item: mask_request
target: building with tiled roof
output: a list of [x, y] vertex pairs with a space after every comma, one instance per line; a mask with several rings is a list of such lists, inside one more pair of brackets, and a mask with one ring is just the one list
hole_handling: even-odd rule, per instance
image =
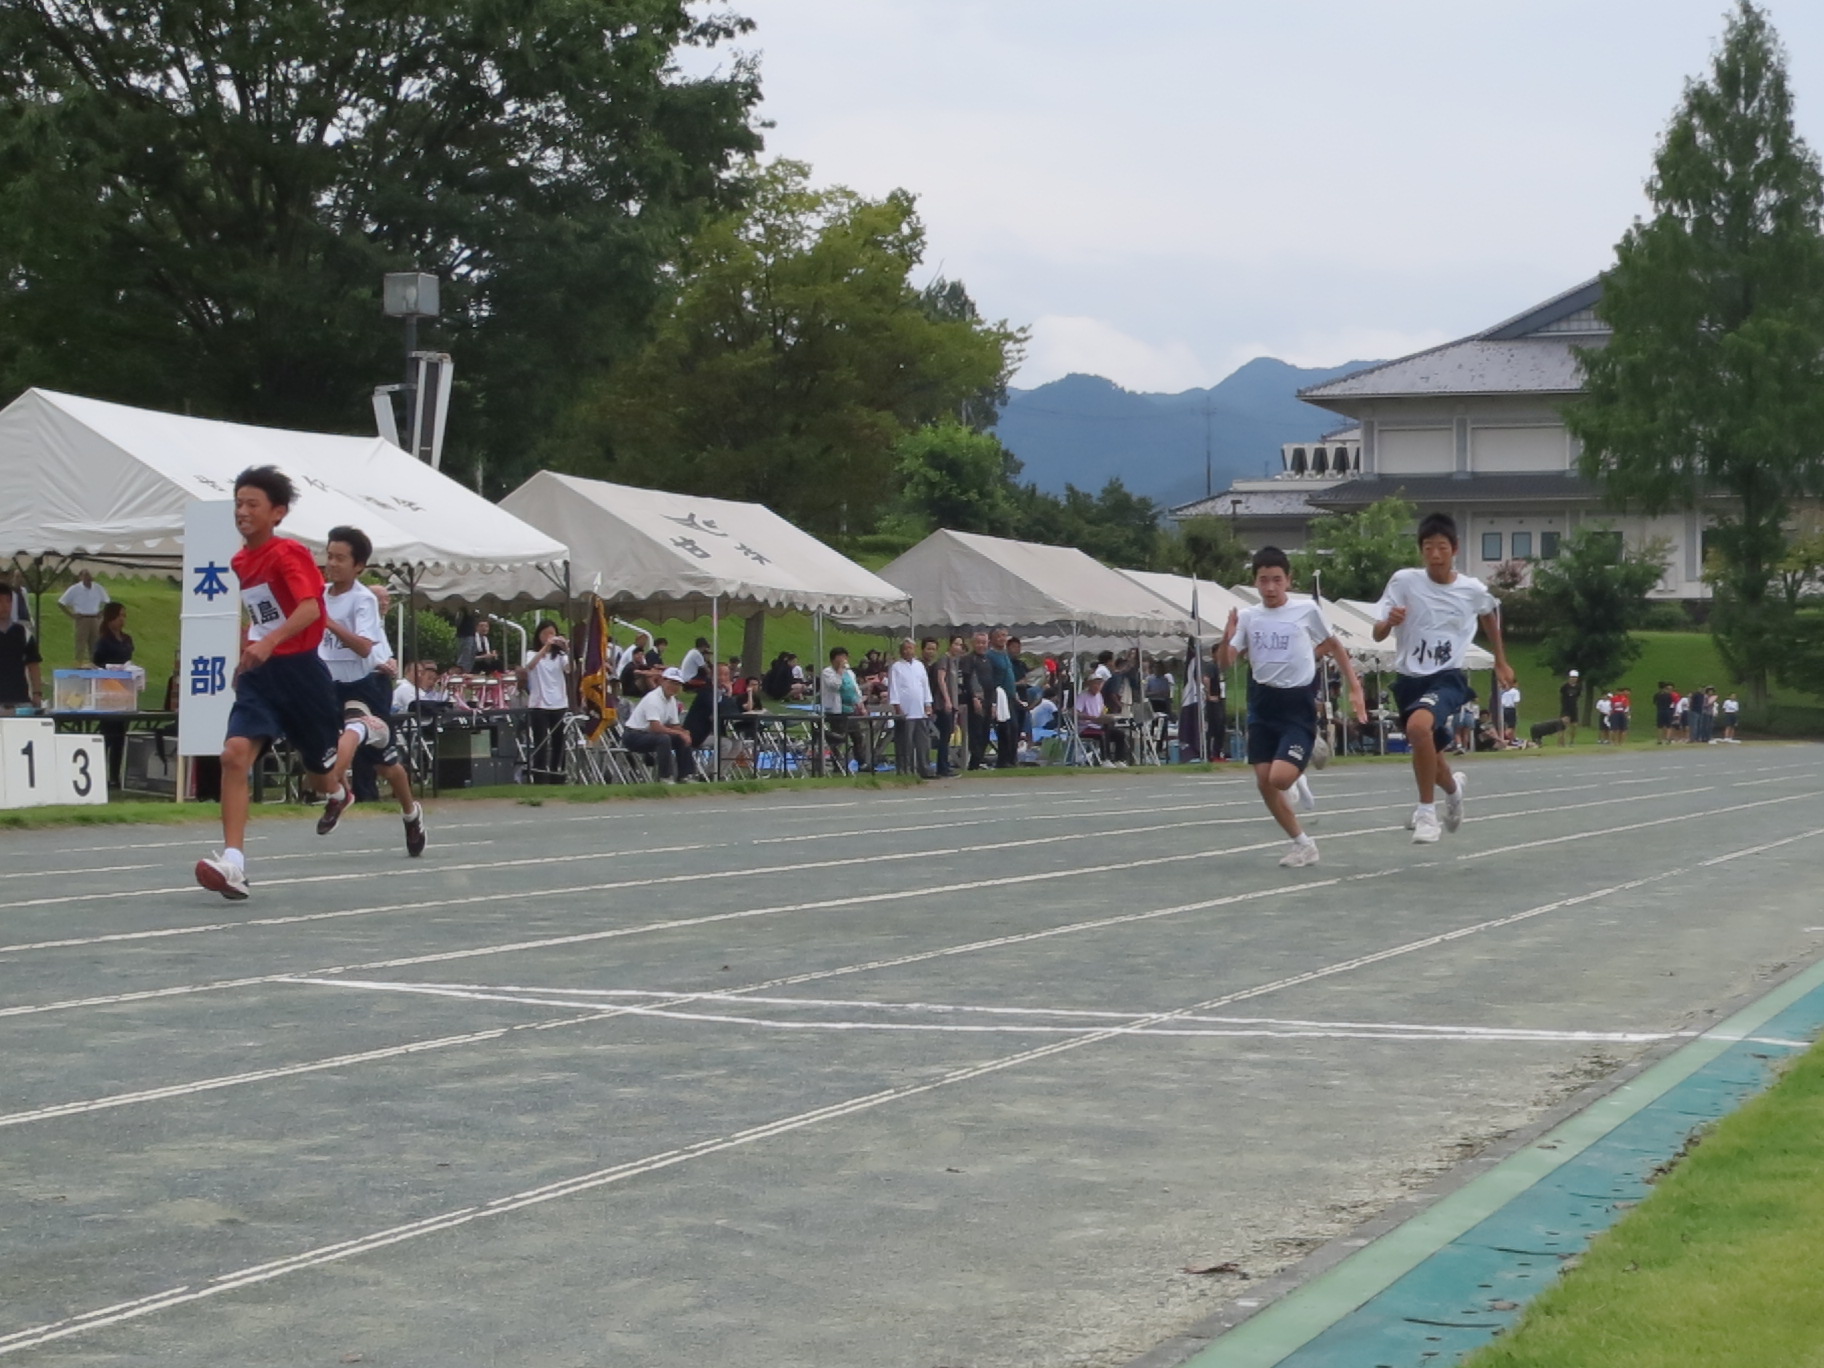
[[[1482, 332], [1301, 390], [1300, 398], [1352, 420], [1359, 453], [1343, 477], [1293, 474], [1290, 466], [1272, 481], [1239, 481], [1231, 490], [1199, 502], [1220, 513], [1239, 495], [1247, 508], [1261, 487], [1299, 490], [1299, 502], [1318, 512], [1353, 512], [1391, 494], [1455, 517], [1462, 536], [1460, 566], [1484, 578], [1505, 562], [1554, 558], [1564, 534], [1587, 520], [1608, 521], [1632, 544], [1663, 537], [1671, 551], [1656, 597], [1706, 598], [1702, 575], [1704, 535], [1711, 519], [1699, 510], [1652, 518], [1603, 511], [1599, 489], [1575, 472], [1581, 449], [1564, 424], [1560, 407], [1583, 388], [1577, 350], [1605, 345], [1610, 331], [1594, 311], [1603, 287], [1596, 278]], [[1237, 528], [1252, 542], [1267, 543], [1266, 527], [1250, 533], [1238, 515]]]

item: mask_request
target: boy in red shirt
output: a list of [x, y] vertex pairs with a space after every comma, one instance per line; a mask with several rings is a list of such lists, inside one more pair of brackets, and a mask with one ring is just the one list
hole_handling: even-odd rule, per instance
[[251, 769], [270, 742], [282, 736], [296, 748], [310, 784], [338, 815], [350, 797], [334, 775], [341, 719], [332, 681], [317, 649], [324, 630], [323, 577], [311, 552], [299, 542], [275, 534], [296, 496], [292, 482], [273, 465], [244, 470], [235, 483], [234, 518], [245, 545], [232, 558], [247, 619], [234, 685], [235, 697], [221, 759], [221, 799], [224, 845], [221, 857], [197, 862], [197, 883], [234, 901], [248, 897], [243, 844], [249, 808]]

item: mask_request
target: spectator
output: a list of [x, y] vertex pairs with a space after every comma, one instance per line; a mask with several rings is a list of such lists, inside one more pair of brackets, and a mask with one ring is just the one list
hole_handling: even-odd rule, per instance
[[457, 668], [459, 673], [493, 675], [501, 674], [505, 671], [504, 661], [496, 644], [491, 640], [489, 619], [482, 617], [475, 624], [472, 640], [473, 648], [467, 668], [463, 667], [459, 660]]
[[26, 625], [14, 616], [15, 595], [0, 593], [0, 708], [43, 707], [43, 694], [39, 643]]
[[1171, 671], [1169, 658], [1155, 658], [1144, 682], [1143, 696], [1153, 713], [1156, 744], [1163, 748], [1169, 737], [1176, 681]]
[[685, 655], [678, 668], [682, 676], [685, 691], [693, 695], [706, 690], [710, 681], [709, 657], [711, 648], [708, 639], [700, 636], [695, 639], [695, 645]]
[[1661, 680], [1651, 698], [1655, 713], [1656, 745], [1670, 744], [1676, 720], [1676, 695], [1669, 681]]
[[58, 599], [58, 606], [74, 623], [74, 660], [79, 667], [90, 665], [103, 607], [111, 601], [108, 591], [94, 580], [90, 570], [80, 571], [76, 582], [70, 585]]
[[[133, 639], [125, 630], [126, 618], [125, 605], [112, 600], [103, 607], [97, 638], [92, 653], [93, 664], [99, 669], [118, 669], [131, 666], [135, 649]], [[117, 789], [121, 786], [127, 724], [123, 721], [104, 718], [98, 727], [104, 740], [110, 788]]]
[[455, 627], [457, 650], [455, 669], [460, 674], [476, 673], [473, 663], [476, 653], [476, 638], [479, 625], [477, 615], [471, 611], [465, 610], [459, 613]]
[[1506, 745], [1514, 745], [1518, 723], [1518, 709], [1522, 695], [1516, 683], [1502, 691], [1500, 697], [1501, 719], [1500, 723]]
[[[921, 644], [922, 656], [932, 697], [932, 725], [935, 731], [936, 757], [935, 770], [938, 778], [952, 777], [956, 772], [951, 759], [951, 744], [957, 717], [955, 656], [949, 652], [940, 652], [939, 641], [933, 637], [926, 637]], [[960, 639], [952, 638], [953, 649], [960, 651]]]
[[1611, 743], [1618, 747], [1625, 745], [1631, 718], [1631, 697], [1625, 688], [1614, 692], [1611, 698], [1611, 707], [1609, 720]]
[[887, 676], [889, 705], [894, 720], [895, 770], [899, 774], [913, 773], [923, 780], [935, 777], [930, 765], [930, 720], [935, 710], [929, 672], [918, 656], [917, 643], [907, 637], [899, 645], [899, 658], [889, 667]]
[[460, 697], [451, 693], [443, 684], [439, 663], [430, 659], [420, 659], [412, 664], [408, 671], [408, 678], [401, 680], [392, 690], [391, 711], [395, 714], [411, 712], [422, 714], [448, 708], [454, 711], [472, 711]]
[[1716, 719], [1719, 711], [1718, 694], [1714, 686], [1708, 686], [1704, 691], [1704, 728], [1706, 744], [1716, 744]]
[[661, 672], [657, 686], [641, 697], [623, 726], [623, 740], [630, 752], [653, 758], [662, 784], [679, 780], [700, 781], [690, 735], [680, 723], [678, 699], [683, 683], [681, 669], [669, 668]]
[[1125, 736], [1120, 728], [1110, 724], [1104, 690], [1105, 680], [1093, 673], [1075, 702], [1079, 733], [1086, 743], [1099, 745], [1108, 764], [1118, 767], [1126, 766]]
[[1721, 713], [1723, 720], [1723, 740], [1728, 743], [1737, 743], [1736, 730], [1740, 709], [1739, 699], [1732, 693], [1721, 702]]
[[1560, 704], [1559, 717], [1561, 724], [1558, 744], [1562, 747], [1574, 744], [1576, 727], [1581, 703], [1582, 688], [1579, 670], [1568, 671], [1565, 682], [1560, 686]]
[[1456, 753], [1473, 753], [1476, 727], [1480, 714], [1476, 691], [1471, 688], [1462, 706], [1458, 709], [1455, 720], [1454, 749]]
[[873, 767], [871, 736], [863, 704], [860, 684], [850, 666], [847, 649], [839, 646], [830, 649], [828, 666], [822, 670], [820, 680], [820, 703], [825, 719], [827, 750], [845, 773], [847, 768], [842, 753], [845, 744], [860, 773], [870, 773]]
[[973, 633], [971, 653], [960, 658], [958, 665], [961, 687], [959, 697], [967, 733], [968, 769], [974, 771], [984, 767], [988, 741], [995, 720], [993, 704], [995, 685], [994, 668], [988, 657], [990, 636], [985, 632]]
[[622, 655], [617, 671], [623, 695], [636, 698], [656, 687], [656, 679], [663, 667], [657, 664], [651, 636], [643, 630], [635, 633], [634, 643]]
[[1055, 733], [1058, 714], [1057, 691], [1053, 688], [1046, 688], [1039, 701], [1031, 711], [1029, 720], [1035, 738], [1041, 733]]
[[533, 784], [560, 784], [566, 782], [563, 725], [568, 706], [568, 678], [572, 661], [569, 644], [556, 622], [548, 620], [538, 623], [531, 648], [527, 651], [517, 676], [527, 696], [528, 718], [533, 741], [527, 770]]
[[23, 573], [16, 566], [12, 571], [8, 581], [8, 587], [0, 590], [11, 595], [13, 605], [12, 612], [13, 619], [23, 625], [29, 635], [36, 636], [26, 591]]
[[1017, 761], [1019, 728], [1017, 716], [1017, 679], [1011, 656], [1008, 651], [1009, 635], [1004, 629], [995, 629], [990, 635], [990, 648], [987, 655], [993, 674], [993, 688], [999, 693], [991, 698], [997, 769], [1012, 768]]
[[[733, 699], [733, 675], [729, 666], [717, 666], [717, 685], [714, 691], [707, 688], [700, 689], [690, 703], [684, 719], [684, 726], [694, 747], [701, 748], [706, 744], [716, 722], [726, 720], [734, 716], [739, 710]], [[712, 720], [712, 711], [719, 716]]]
[[1688, 694], [1675, 696], [1674, 709], [1674, 741], [1681, 739], [1689, 742], [1692, 723], [1692, 697]]

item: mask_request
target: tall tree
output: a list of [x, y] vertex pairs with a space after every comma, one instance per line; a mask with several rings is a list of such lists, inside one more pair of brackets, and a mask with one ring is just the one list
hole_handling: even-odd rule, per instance
[[1824, 184], [1816, 157], [1795, 132], [1784, 54], [1763, 10], [1739, 0], [1706, 79], [1691, 81], [1659, 147], [1648, 188], [1654, 216], [1631, 227], [1618, 246], [1598, 309], [1614, 330], [1607, 346], [1582, 352], [1586, 394], [1567, 409], [1567, 423], [1584, 444], [1583, 472], [1602, 483], [1615, 503], [1658, 513], [1728, 496], [1712, 540], [1719, 557], [1714, 620], [1719, 645], [1754, 697], [1761, 700], [1782, 638], [1773, 580], [1786, 549], [1783, 525], [1796, 499], [1824, 488], [1824, 237], [1819, 230]]
[[1224, 586], [1250, 581], [1251, 554], [1235, 532], [1230, 520], [1207, 516], [1184, 519], [1165, 540], [1161, 553], [1165, 569]]
[[1319, 576], [1325, 598], [1377, 599], [1394, 571], [1414, 563], [1417, 555], [1413, 535], [1416, 511], [1410, 503], [1391, 496], [1353, 514], [1331, 514], [1314, 519], [1309, 526], [1306, 547], [1291, 556], [1295, 574], [1300, 585], [1313, 588]]
[[1557, 559], [1534, 563], [1529, 594], [1540, 625], [1544, 659], [1556, 673], [1579, 670], [1586, 715], [1599, 692], [1620, 679], [1643, 647], [1631, 633], [1639, 626], [1647, 611], [1647, 596], [1664, 573], [1668, 549], [1663, 539], [1627, 549], [1620, 535], [1601, 525], [1585, 525], [1563, 538]]
[[923, 256], [925, 237], [912, 196], [900, 190], [873, 201], [842, 188], [814, 189], [804, 164], [781, 160], [753, 172], [755, 193], [749, 210], [721, 218], [698, 235], [654, 335], [638, 357], [609, 376], [587, 421], [571, 434], [565, 459], [578, 468], [764, 503], [809, 528], [826, 533], [868, 530], [893, 493], [894, 452], [903, 435], [917, 426], [955, 416], [970, 400], [1002, 382], [1017, 360], [1023, 332], [976, 318], [934, 316], [908, 279]]
[[759, 92], [753, 70], [738, 60], [726, 74], [688, 79], [674, 61], [680, 47], [714, 45], [746, 29], [745, 21], [673, 0], [419, 0], [415, 3], [302, 0], [10, 0], [0, 8], [0, 389], [40, 384], [211, 416], [335, 430], [372, 429], [366, 392], [401, 372], [399, 327], [379, 315], [380, 276], [389, 269], [434, 271], [444, 281], [444, 319], [421, 339], [456, 354], [458, 383], [445, 462], [459, 471], [485, 450], [505, 480], [584, 377], [634, 342], [687, 231], [740, 199], [739, 161], [759, 145], [750, 117]]
[[1010, 529], [1013, 515], [1013, 477], [1019, 464], [992, 433], [974, 430], [953, 419], [917, 429], [900, 440], [896, 450], [897, 505], [917, 523], [920, 535], [936, 528], [1004, 536]]

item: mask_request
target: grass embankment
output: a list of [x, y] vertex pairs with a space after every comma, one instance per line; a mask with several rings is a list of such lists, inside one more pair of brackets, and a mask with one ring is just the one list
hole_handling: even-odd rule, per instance
[[1824, 1364], [1824, 1298], [1818, 1295], [1817, 1243], [1824, 1217], [1824, 1055], [1816, 1047], [1802, 1057], [1775, 1087], [1716, 1125], [1639, 1206], [1593, 1244], [1583, 1260], [1529, 1306], [1513, 1333], [1464, 1361], [1464, 1368], [1759, 1368]]

